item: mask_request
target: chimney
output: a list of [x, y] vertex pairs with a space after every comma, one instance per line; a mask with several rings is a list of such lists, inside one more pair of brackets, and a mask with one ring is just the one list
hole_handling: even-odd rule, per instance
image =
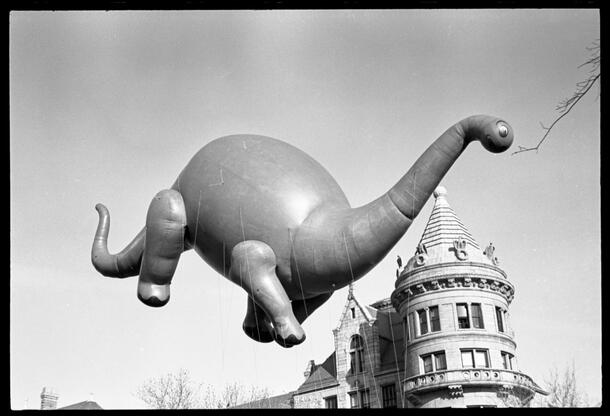
[[315, 362], [314, 360], [310, 360], [308, 364], [304, 373], [305, 378], [309, 377], [315, 366]]
[[41, 397], [41, 405], [40, 410], [53, 410], [57, 408], [57, 403], [58, 397], [57, 393], [53, 390], [47, 387], [43, 387], [40, 397]]

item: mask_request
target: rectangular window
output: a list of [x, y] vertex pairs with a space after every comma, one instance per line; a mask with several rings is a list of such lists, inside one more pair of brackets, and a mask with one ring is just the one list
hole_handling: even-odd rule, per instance
[[462, 350], [461, 353], [462, 360], [462, 364], [463, 368], [474, 368], [474, 365], [473, 350]]
[[441, 331], [440, 324], [440, 319], [438, 306], [433, 306], [429, 308], [430, 322], [431, 332]]
[[417, 311], [419, 317], [420, 335], [424, 335], [424, 334], [428, 333], [427, 317], [426, 312], [423, 308], [422, 310]]
[[475, 366], [478, 368], [489, 368], [488, 350], [475, 350]]
[[351, 316], [353, 320], [356, 316], [355, 312], [355, 308], [351, 308]]
[[408, 324], [409, 328], [409, 331], [411, 339], [414, 339], [415, 337], [415, 313], [413, 312], [408, 315], [409, 320]]
[[333, 409], [337, 408], [337, 397], [336, 395], [334, 396], [327, 397], [323, 400], [325, 400], [325, 408]]
[[463, 303], [458, 303], [456, 306], [457, 308], [458, 328], [464, 329], [466, 328], [470, 328], [470, 326], [468, 310], [467, 304]]
[[429, 373], [434, 371], [433, 362], [433, 357], [431, 354], [424, 356], [422, 356], [423, 365], [424, 369], [424, 373]]
[[364, 364], [364, 351], [362, 350], [358, 350], [356, 356], [357, 354], [358, 362], [358, 372], [363, 372], [365, 371]]
[[395, 384], [389, 384], [391, 385], [382, 386], [382, 390], [383, 408], [397, 408], [396, 393]]
[[357, 408], [359, 407], [358, 398], [357, 392], [351, 392], [349, 393], [350, 401], [350, 407], [353, 408]]
[[446, 361], [446, 357], [444, 352], [434, 353], [435, 359], [435, 367], [436, 371], [438, 371], [447, 369]]
[[462, 360], [462, 364], [464, 368], [490, 368], [488, 350], [478, 349], [465, 349], [461, 350]]
[[370, 397], [369, 390], [368, 389], [360, 391], [361, 401], [361, 407], [364, 408], [370, 408]]
[[496, 307], [495, 309], [496, 311], [496, 315], [498, 330], [500, 332], [504, 332], [504, 328], [503, 311], [500, 307]]
[[446, 363], [446, 357], [444, 351], [441, 351], [421, 356], [422, 364], [423, 364], [424, 373], [428, 373], [436, 371], [444, 370], [447, 368]]
[[476, 328], [484, 328], [483, 316], [482, 314], [481, 305], [477, 303], [472, 303], [471, 306], [472, 319], [473, 327]]
[[514, 356], [512, 354], [505, 352], [501, 352], [502, 360], [504, 369], [512, 370], [513, 368], [513, 360]]

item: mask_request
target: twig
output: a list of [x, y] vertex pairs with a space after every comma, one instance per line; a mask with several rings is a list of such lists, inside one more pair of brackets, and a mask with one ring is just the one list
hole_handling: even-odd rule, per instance
[[596, 74], [590, 76], [585, 80], [577, 83], [577, 90], [571, 97], [561, 101], [556, 108], [561, 114], [547, 127], [540, 123], [541, 126], [546, 132], [535, 147], [530, 147], [518, 146], [518, 150], [512, 153], [512, 155], [529, 151], [534, 151], [538, 152], [539, 148], [548, 136], [553, 127], [565, 116], [569, 113], [576, 104], [585, 96], [601, 75], [599, 71], [600, 64], [600, 46], [599, 41], [595, 41], [592, 46], [585, 48], [588, 50], [593, 52], [593, 56], [583, 64], [579, 65], [579, 68], [586, 65], [591, 65], [594, 67], [588, 72], [593, 73], [598, 71]]

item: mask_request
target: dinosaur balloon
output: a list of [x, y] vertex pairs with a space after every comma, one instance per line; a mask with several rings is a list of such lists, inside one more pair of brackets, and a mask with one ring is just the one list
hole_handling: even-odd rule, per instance
[[171, 280], [182, 252], [193, 249], [219, 273], [244, 288], [249, 295], [243, 329], [249, 337], [261, 342], [275, 341], [286, 348], [301, 343], [306, 337], [300, 324], [338, 289], [363, 276], [385, 257], [406, 231], [444, 175], [471, 141], [478, 140], [489, 152], [498, 153], [510, 148], [514, 133], [506, 122], [492, 116], [478, 115], [462, 120], [443, 133], [420, 157], [405, 175], [388, 191], [367, 205], [352, 209], [338, 184], [324, 168], [309, 156], [291, 145], [268, 137], [252, 135], [236, 135], [219, 138], [207, 144], [191, 159], [170, 189], [160, 191], [152, 200], [146, 218], [146, 225], [127, 247], [117, 254], [108, 253], [109, 212], [104, 205], [98, 204], [99, 221], [92, 249], [92, 263], [105, 276], [122, 278], [139, 274], [137, 293], [140, 300], [150, 306], [163, 306], [169, 301]]

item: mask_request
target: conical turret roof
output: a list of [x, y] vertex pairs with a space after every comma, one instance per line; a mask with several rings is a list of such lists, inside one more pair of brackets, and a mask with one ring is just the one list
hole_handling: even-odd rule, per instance
[[446, 198], [447, 191], [444, 187], [440, 186], [434, 191], [435, 203], [432, 212], [419, 243], [425, 244], [428, 249], [441, 245], [448, 245], [453, 246], [453, 241], [461, 237], [465, 240], [467, 244], [480, 251], [479, 245], [462, 222], [457, 216], [449, 204]]
[[449, 204], [446, 197], [448, 191], [440, 185], [434, 192], [435, 202], [430, 217], [417, 247], [415, 255], [410, 259], [405, 267], [405, 272], [422, 266], [443, 263], [452, 263], [466, 261], [497, 265], [497, 260], [493, 255], [493, 246], [487, 247], [484, 252]]

